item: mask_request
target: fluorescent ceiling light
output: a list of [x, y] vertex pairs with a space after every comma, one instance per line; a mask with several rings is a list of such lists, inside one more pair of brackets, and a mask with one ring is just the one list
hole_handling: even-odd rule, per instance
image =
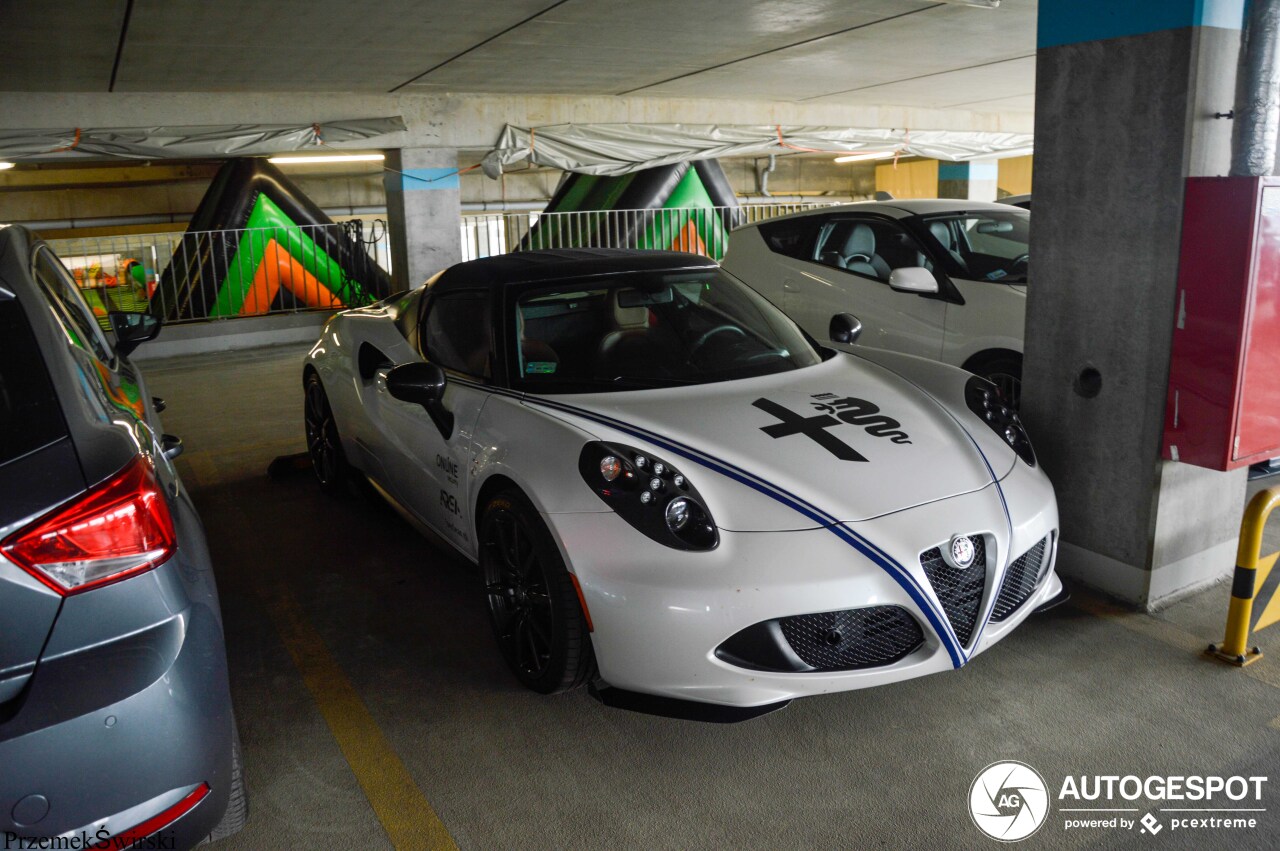
[[859, 152], [837, 157], [833, 161], [837, 163], [846, 163], [884, 159], [893, 158], [897, 152], [873, 152]]
[[13, 168], [16, 164], [12, 162], [0, 162], [0, 170], [5, 170]]
[[269, 157], [268, 161], [274, 164], [318, 164], [341, 163], [375, 161], [382, 161], [386, 158], [382, 153], [370, 153], [368, 154], [319, 155], [282, 156]]

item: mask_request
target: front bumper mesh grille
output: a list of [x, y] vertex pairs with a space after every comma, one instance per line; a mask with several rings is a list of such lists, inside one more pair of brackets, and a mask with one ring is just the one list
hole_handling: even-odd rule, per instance
[[1047, 536], [1012, 562], [1007, 570], [998, 596], [993, 609], [991, 620], [997, 622], [1003, 621], [1010, 616], [1028, 600], [1040, 581], [1049, 540]]
[[904, 658], [924, 643], [922, 628], [908, 611], [898, 606], [874, 606], [862, 608], [781, 618], [779, 622], [783, 634], [791, 648], [802, 661], [817, 671], [849, 670], [887, 665]]
[[986, 578], [985, 539], [982, 535], [968, 536], [975, 549], [974, 561], [968, 568], [961, 570], [952, 567], [945, 562], [940, 547], [935, 547], [921, 554], [920, 562], [962, 646], [968, 646], [978, 619]]

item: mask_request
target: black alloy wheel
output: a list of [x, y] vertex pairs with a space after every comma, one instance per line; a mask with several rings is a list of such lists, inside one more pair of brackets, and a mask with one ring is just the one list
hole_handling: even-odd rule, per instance
[[525, 687], [549, 695], [576, 687], [585, 682], [594, 667], [588, 630], [573, 582], [550, 535], [535, 509], [519, 491], [510, 490], [497, 495], [486, 504], [480, 527], [480, 561], [491, 620], [502, 654], [512, 671]]
[[308, 454], [321, 488], [327, 492], [336, 493], [345, 491], [349, 470], [342, 448], [335, 420], [322, 383], [318, 375], [313, 372], [308, 374], [305, 385], [304, 418]]

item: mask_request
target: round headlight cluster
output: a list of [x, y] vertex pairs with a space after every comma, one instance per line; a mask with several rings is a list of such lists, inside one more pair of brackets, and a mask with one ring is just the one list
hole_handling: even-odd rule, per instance
[[1036, 460], [1030, 441], [1016, 411], [1012, 410], [1001, 398], [995, 386], [984, 379], [974, 376], [967, 383], [965, 389], [966, 404], [972, 412], [983, 420], [1020, 458], [1031, 466], [1035, 466]]
[[691, 505], [688, 499], [684, 497], [678, 497], [669, 502], [664, 512], [667, 525], [673, 532], [678, 534], [689, 522], [691, 510]]
[[589, 442], [583, 449], [579, 468], [588, 485], [625, 520], [651, 538], [674, 548], [690, 550], [708, 550], [718, 545], [718, 531], [700, 496], [685, 476], [668, 463], [623, 446]]

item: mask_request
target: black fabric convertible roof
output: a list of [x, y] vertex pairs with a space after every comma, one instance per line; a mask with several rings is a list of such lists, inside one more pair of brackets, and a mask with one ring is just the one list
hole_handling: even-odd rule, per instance
[[503, 287], [512, 284], [567, 279], [619, 273], [707, 268], [716, 268], [716, 262], [704, 256], [681, 252], [598, 248], [529, 251], [495, 256], [456, 264], [443, 272], [431, 287], [433, 292], [478, 287]]

